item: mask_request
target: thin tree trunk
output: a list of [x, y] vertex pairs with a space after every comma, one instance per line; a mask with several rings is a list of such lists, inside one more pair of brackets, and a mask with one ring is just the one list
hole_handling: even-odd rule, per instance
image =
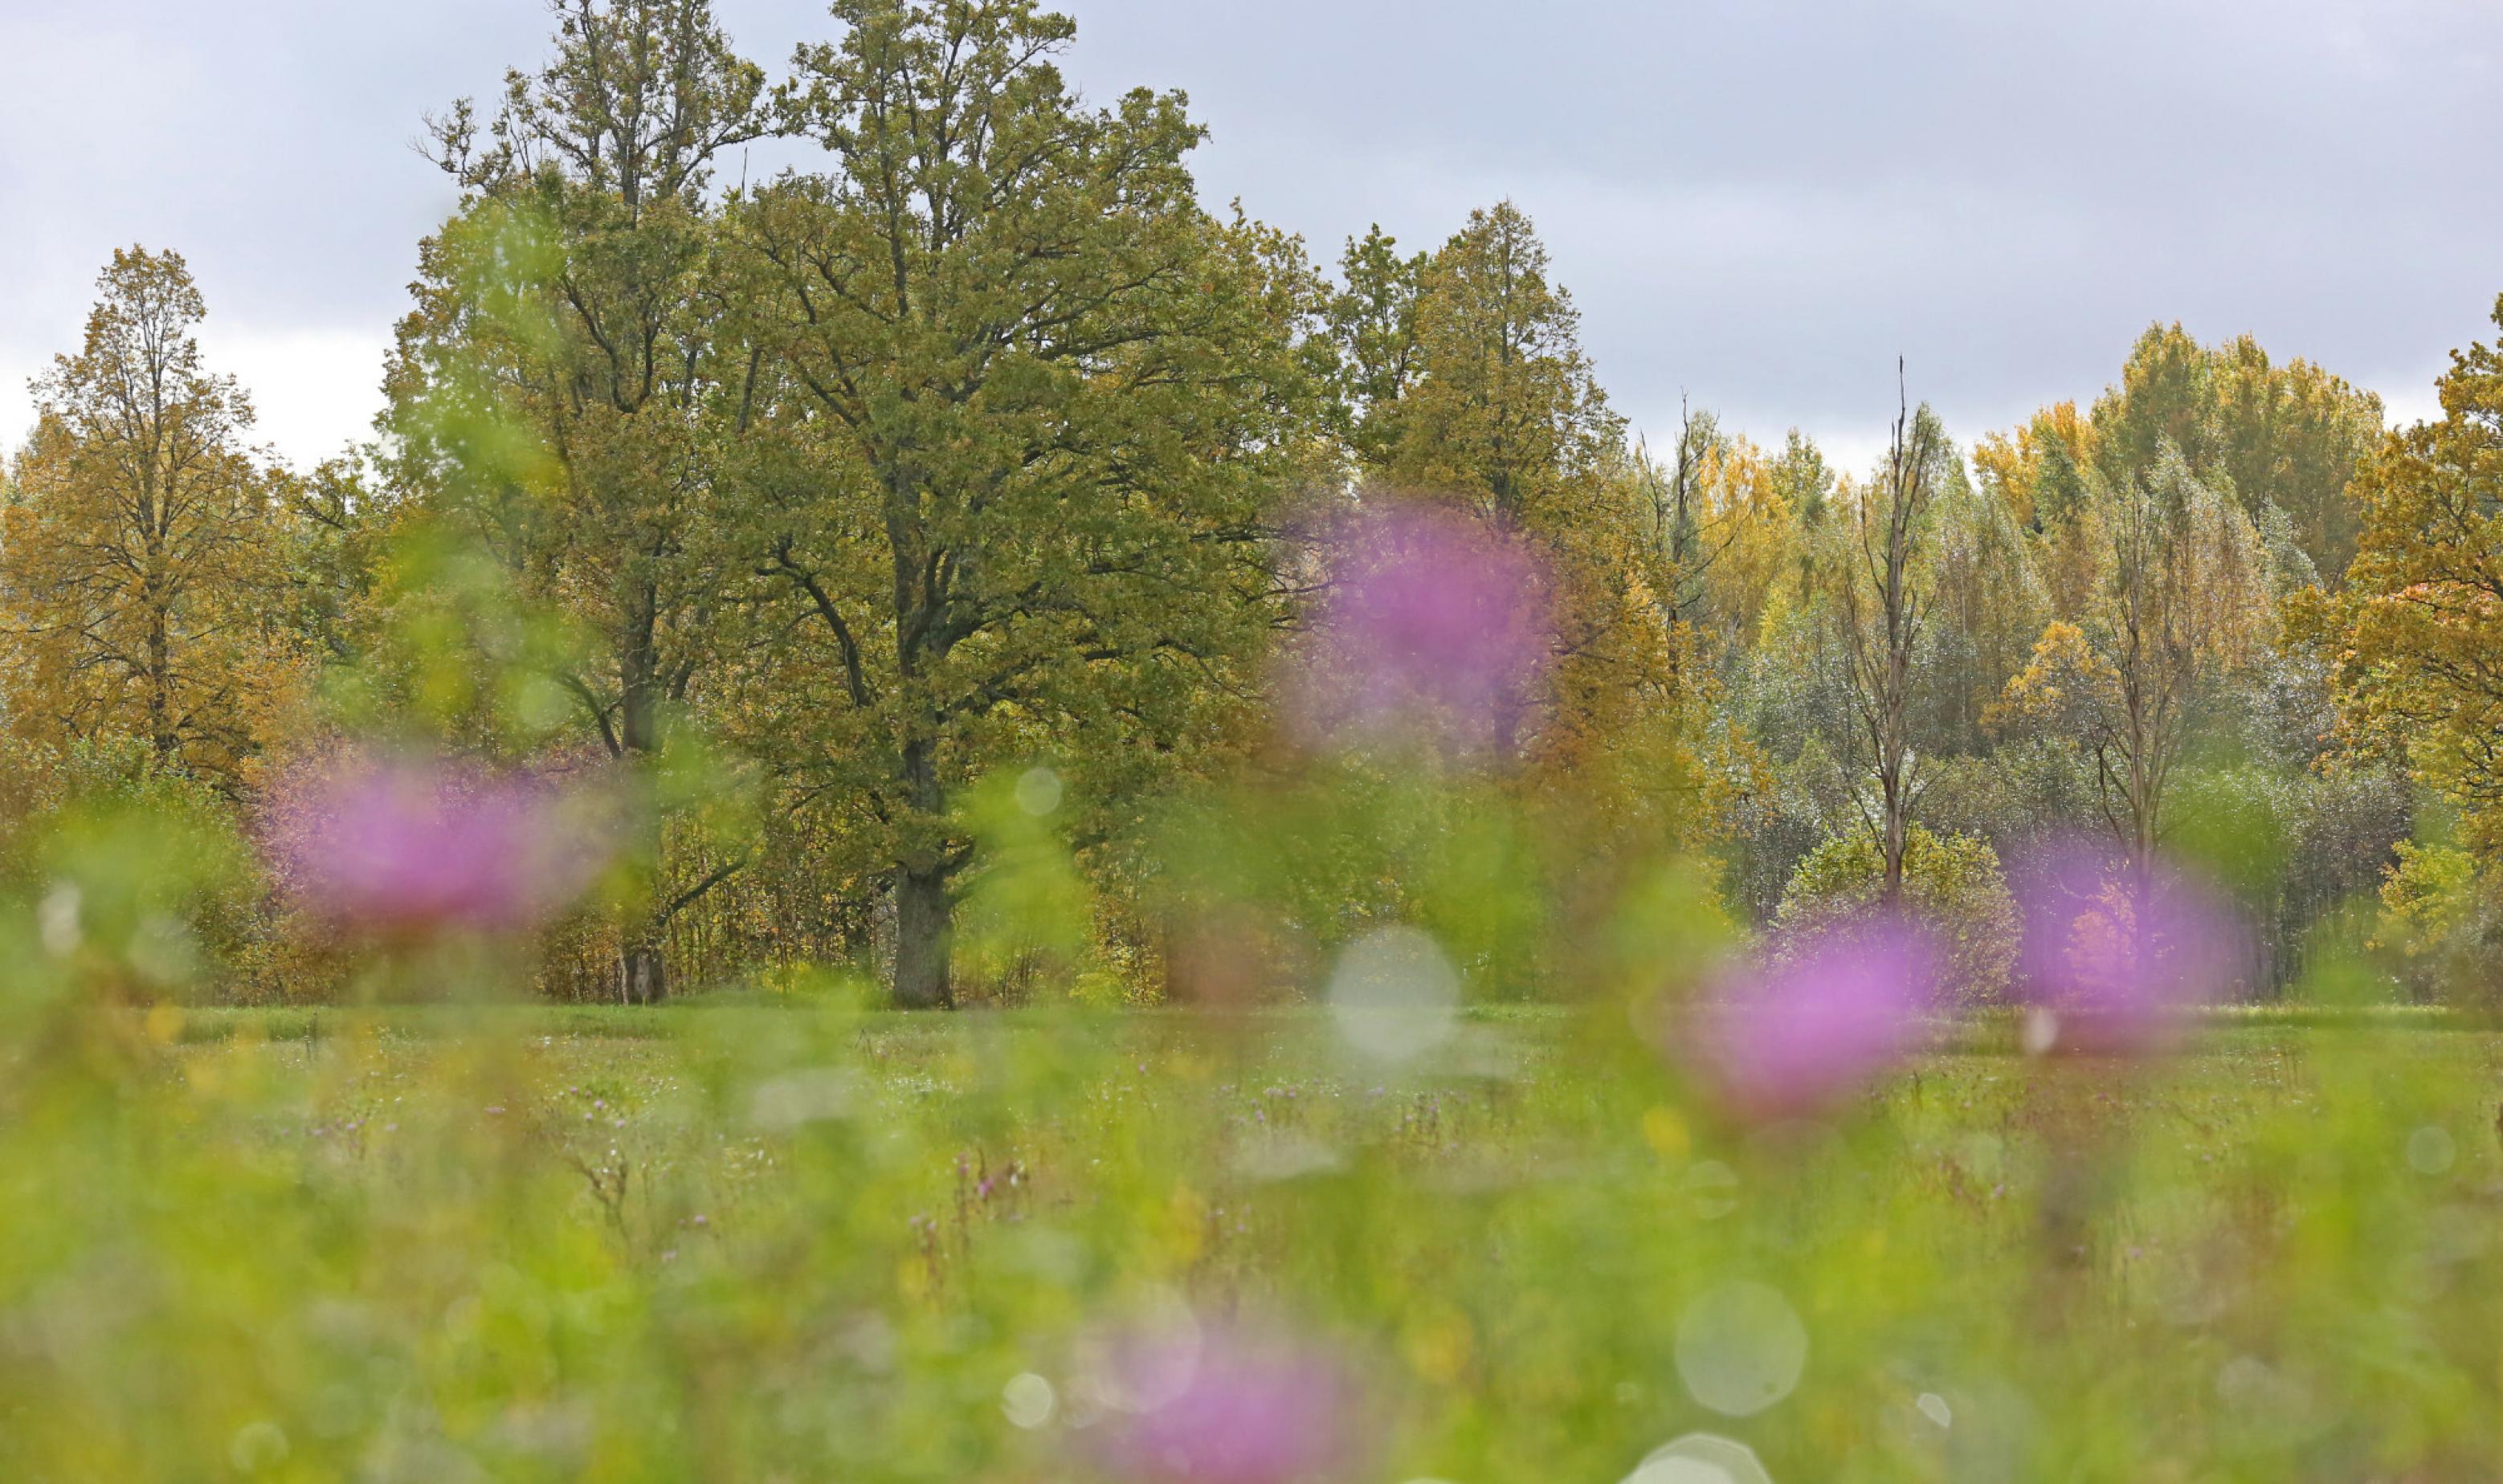
[[159, 764], [174, 762], [178, 747], [172, 713], [169, 624], [163, 606], [152, 601], [147, 641], [149, 669], [147, 705], [153, 750]]
[[[1865, 497], [1859, 511], [1859, 558], [1877, 613], [1864, 618], [1855, 587], [1861, 573], [1843, 572], [1844, 631], [1851, 647], [1851, 670], [1880, 794], [1874, 831], [1882, 867], [1882, 902], [1889, 911], [1900, 908], [1903, 897], [1904, 862], [1917, 790], [1917, 762], [1911, 743], [1911, 667], [1928, 603], [1915, 588], [1914, 554], [1924, 511], [1932, 496], [1929, 468], [1934, 449], [1929, 423], [1914, 422], [1906, 395], [1899, 392], [1899, 419], [1891, 441], [1882, 510]], [[1874, 520], [1883, 515], [1883, 533], [1874, 530]], [[1869, 632], [1882, 620], [1882, 633]]]
[[[651, 797], [641, 796], [633, 802], [638, 818], [640, 868], [651, 885], [649, 899], [629, 902], [620, 925], [620, 997], [628, 1004], [658, 1004], [667, 998], [669, 988], [666, 956], [662, 944], [666, 914], [661, 902], [669, 881], [664, 868], [664, 824]], [[655, 641], [657, 595], [647, 587], [641, 590], [620, 665], [621, 694], [618, 751], [640, 786], [649, 786], [652, 765], [663, 746], [659, 658]]]
[[1881, 848], [1883, 865], [1882, 904], [1890, 911], [1900, 909], [1903, 895], [1904, 864], [1908, 841], [1908, 821], [1900, 777], [1890, 768], [1884, 791], [1883, 833]]

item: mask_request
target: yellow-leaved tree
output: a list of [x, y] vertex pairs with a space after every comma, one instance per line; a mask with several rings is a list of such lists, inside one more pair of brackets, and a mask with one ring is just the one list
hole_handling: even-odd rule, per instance
[[[2361, 510], [2360, 543], [2346, 595], [2348, 637], [2341, 658], [2342, 694], [2349, 719], [2406, 756], [2420, 776], [2463, 808], [2466, 843], [2488, 862], [2503, 859], [2503, 345], [2477, 344], [2455, 354], [2452, 370], [2440, 381], [2442, 420], [2393, 433], [2358, 472], [2350, 490]], [[2494, 318], [2503, 326], [2503, 299]]]
[[194, 334], [204, 302], [181, 255], [136, 248], [113, 253], [78, 355], [61, 357], [34, 385], [40, 421], [15, 470], [13, 492], [0, 516], [0, 624], [10, 639], [0, 675], [11, 729], [38, 745], [120, 735], [143, 739], [158, 761], [231, 791], [250, 787], [272, 731], [303, 675], [298, 645], [287, 630], [281, 576], [288, 515], [283, 473], [269, 468], [245, 442], [255, 414], [236, 381], [205, 370]]
[[2097, 488], [2091, 504], [2105, 537], [2102, 578], [2074, 622], [2056, 619], [2043, 631], [2025, 669], [2011, 678], [1988, 721], [1994, 727], [2027, 727], [2074, 741], [2092, 761], [2102, 814], [2117, 840], [2141, 860], [2151, 858], [2162, 835], [2170, 788], [2192, 739], [2218, 710], [2228, 682], [2256, 663], [2274, 637], [2275, 614], [2260, 533], [2229, 498], [2196, 479], [2177, 450], [2165, 443], [2151, 469], [2116, 489]]

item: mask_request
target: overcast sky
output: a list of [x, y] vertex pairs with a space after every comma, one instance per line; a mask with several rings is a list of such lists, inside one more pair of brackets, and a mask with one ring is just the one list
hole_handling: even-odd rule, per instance
[[[2177, 319], [2208, 340], [2250, 329], [2279, 357], [2305, 355], [2382, 392], [2399, 416], [2425, 416], [2449, 349], [2488, 334], [2503, 265], [2503, 15], [2495, 0], [1072, 0], [1081, 30], [1067, 70], [1098, 99], [1139, 84], [1185, 89], [1215, 137], [1196, 161], [1204, 193], [1304, 235], [1324, 260], [1375, 219], [1416, 248], [1439, 242], [1472, 207], [1509, 195], [1533, 216], [1585, 314], [1585, 338], [1620, 409], [1654, 430], [1673, 422], [1681, 391], [1766, 442], [1798, 424], [1856, 462], [1876, 447], [1892, 410], [1895, 355], [1964, 441], [2054, 399], [2092, 396], [2149, 320]], [[0, 0], [0, 443], [17, 444], [32, 419], [24, 381], [77, 340], [98, 269], [117, 244], [179, 248], [208, 295], [207, 351], [256, 393], [264, 439], [306, 463], [363, 434], [419, 239], [452, 204], [445, 182], [411, 150], [424, 111], [496, 90], [503, 67], [539, 58], [549, 25], [539, 0]], [[740, 48], [778, 73], [795, 41], [832, 33], [818, 0], [718, 0]]]

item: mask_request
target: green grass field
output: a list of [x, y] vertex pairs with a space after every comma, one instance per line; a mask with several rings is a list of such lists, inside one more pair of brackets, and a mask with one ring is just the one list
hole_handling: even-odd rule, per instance
[[[1625, 1480], [1662, 1444], [1699, 1432], [1745, 1443], [1774, 1480], [2445, 1480], [2503, 1477], [2503, 1036], [2429, 1016], [2229, 1018], [2180, 1055], [2140, 1062], [2017, 1056], [2006, 1028], [1978, 1027], [1823, 1125], [1720, 1126], [1615, 1014], [1552, 1011], [1480, 1017], [1404, 1075], [1352, 1058], [1322, 1016], [1023, 1013], [923, 1018], [727, 1003], [641, 1011], [526, 1008], [68, 1016], [20, 1046], [0, 1097], [0, 1478], [1084, 1480], [1144, 1474], [1103, 1445], [1132, 1423], [1115, 1361], [1124, 1335], [1262, 1333], [1328, 1361], [1332, 1479]], [[1644, 1483], [1743, 1476], [1669, 1459]]]

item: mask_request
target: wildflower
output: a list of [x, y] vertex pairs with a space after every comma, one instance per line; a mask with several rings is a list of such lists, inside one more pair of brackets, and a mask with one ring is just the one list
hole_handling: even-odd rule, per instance
[[607, 854], [604, 833], [580, 806], [548, 783], [429, 759], [375, 760], [357, 759], [283, 793], [268, 835], [282, 879], [304, 907], [337, 925], [389, 935], [420, 935], [448, 931], [513, 931], [539, 925], [585, 890]]
[[2061, 842], [2021, 859], [2010, 876], [2024, 925], [2020, 990], [2029, 1003], [2054, 1019], [2056, 1045], [2126, 1052], [2145, 1051], [2160, 1044], [2193, 1009], [2219, 996], [2241, 974], [2246, 939], [2228, 907], [2211, 889], [2167, 860], [2132, 861], [2113, 851], [2083, 842]]
[[1322, 655], [1304, 680], [1297, 713], [1310, 740], [1338, 744], [1387, 732], [1422, 735], [1465, 751], [1509, 749], [1551, 653], [1541, 566], [1515, 539], [1459, 513], [1411, 506], [1361, 517], [1334, 544], [1329, 564], [1330, 592], [1321, 609]]
[[1121, 1478], [1167, 1484], [1288, 1484], [1344, 1477], [1354, 1467], [1354, 1409], [1350, 1380], [1334, 1355], [1278, 1332], [1194, 1326], [1134, 1338], [1117, 1349], [1110, 1390], [1125, 1413], [1109, 1426], [1104, 1463]]
[[1835, 926], [1745, 964], [1715, 986], [1689, 1046], [1692, 1057], [1727, 1107], [1743, 1118], [1767, 1122], [1818, 1113], [1850, 1096], [1915, 1048], [1938, 983], [1939, 953], [1926, 932], [1897, 919], [1876, 917]]

